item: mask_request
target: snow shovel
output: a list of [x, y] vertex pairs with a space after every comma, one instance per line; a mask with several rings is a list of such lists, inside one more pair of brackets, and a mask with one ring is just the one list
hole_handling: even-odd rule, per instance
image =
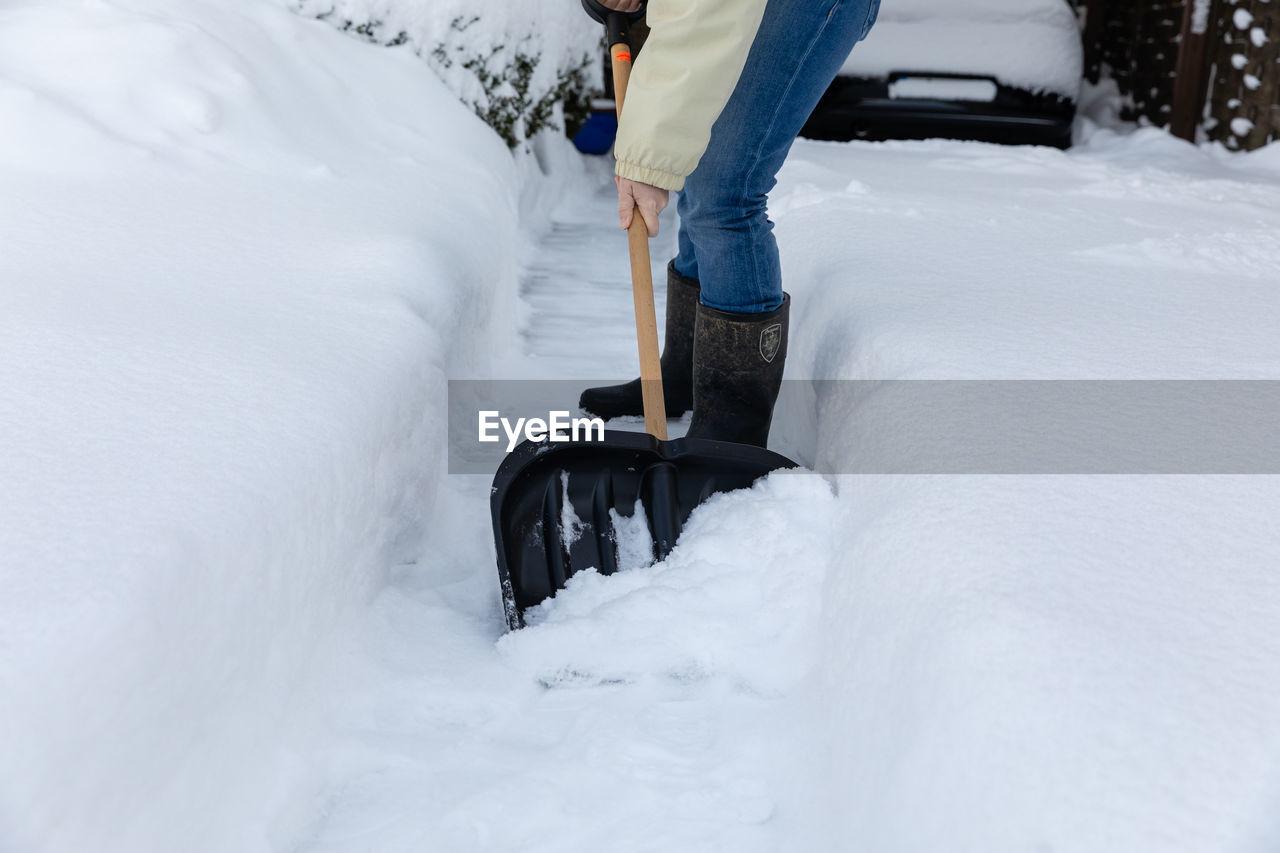
[[[502, 596], [508, 628], [515, 630], [524, 626], [524, 611], [554, 595], [577, 572], [592, 567], [606, 576], [619, 570], [619, 552], [631, 557], [647, 548], [658, 561], [668, 556], [694, 508], [714, 493], [745, 488], [770, 471], [798, 466], [779, 454], [754, 446], [700, 439], [667, 439], [647, 227], [637, 210], [628, 233], [646, 433], [604, 430], [603, 440], [562, 443], [524, 441], [508, 454], [495, 474], [491, 492], [491, 506]], [[628, 26], [644, 12], [627, 15], [609, 11], [592, 0], [582, 0], [592, 17], [605, 25], [612, 62], [617, 109], [621, 114], [631, 63]], [[647, 527], [648, 541], [637, 547], [633, 530], [643, 534]]]

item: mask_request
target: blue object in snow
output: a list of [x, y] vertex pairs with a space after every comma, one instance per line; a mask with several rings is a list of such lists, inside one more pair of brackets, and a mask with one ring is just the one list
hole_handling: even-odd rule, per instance
[[608, 153], [615, 139], [618, 127], [617, 117], [613, 111], [594, 110], [573, 139], [574, 146], [581, 152], [586, 154], [601, 155]]

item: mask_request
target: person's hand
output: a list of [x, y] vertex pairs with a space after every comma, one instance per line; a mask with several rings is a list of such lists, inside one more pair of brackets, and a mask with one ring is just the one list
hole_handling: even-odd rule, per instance
[[643, 5], [642, 0], [599, 0], [600, 4], [612, 11], [631, 13], [639, 10]]
[[[659, 229], [659, 215], [668, 204], [669, 194], [667, 190], [617, 176], [618, 202], [618, 211], [622, 230], [628, 230], [632, 222], [633, 212], [638, 207], [650, 237], [657, 236]], [[623, 0], [613, 0], [613, 2], [623, 2]]]

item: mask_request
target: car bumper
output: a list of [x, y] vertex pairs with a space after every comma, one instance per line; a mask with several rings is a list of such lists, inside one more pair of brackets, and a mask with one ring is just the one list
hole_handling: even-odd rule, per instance
[[1075, 104], [1071, 101], [1050, 95], [1038, 95], [998, 85], [994, 101], [974, 101], [890, 97], [890, 81], [839, 77], [830, 87], [802, 130], [801, 135], [811, 139], [844, 141], [854, 139], [875, 140], [945, 138], [986, 141], [1007, 144], [1035, 144], [1065, 148], [1070, 145]]

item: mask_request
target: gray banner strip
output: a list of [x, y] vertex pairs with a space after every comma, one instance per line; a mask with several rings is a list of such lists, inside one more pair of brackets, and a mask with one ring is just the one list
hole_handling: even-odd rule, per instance
[[[868, 474], [1280, 474], [1280, 380], [794, 380], [785, 382], [774, 420], [775, 445], [821, 473]], [[513, 426], [522, 418], [548, 420], [552, 412], [564, 412], [566, 417], [585, 417], [575, 406], [580, 390], [599, 381], [455, 380], [449, 383], [449, 472], [492, 475], [507, 448], [507, 432], [497, 426], [498, 442], [479, 442], [480, 411], [496, 412]], [[610, 423], [608, 428], [643, 429], [638, 419]]]

